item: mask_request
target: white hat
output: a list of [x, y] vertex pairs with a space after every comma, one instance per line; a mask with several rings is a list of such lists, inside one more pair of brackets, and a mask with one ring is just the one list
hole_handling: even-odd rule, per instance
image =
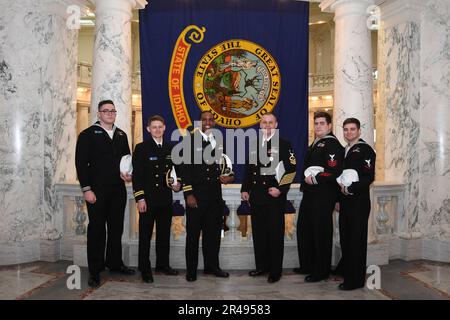
[[337, 182], [345, 186], [346, 187], [350, 186], [353, 182], [355, 182], [359, 181], [359, 177], [357, 171], [353, 169], [345, 169], [339, 177], [337, 178], [336, 179]]
[[320, 166], [311, 166], [307, 168], [304, 173], [305, 177], [311, 176], [315, 177], [318, 173], [323, 172], [324, 172], [324, 168]]
[[176, 174], [176, 172], [174, 166], [172, 166], [172, 167], [168, 172], [167, 170], [166, 177], [166, 185], [170, 188], [172, 188], [173, 185], [175, 185], [179, 184], [178, 178]]
[[275, 176], [278, 183], [280, 182], [285, 172], [285, 168], [284, 165], [282, 161], [280, 161], [275, 169]]
[[129, 154], [122, 157], [120, 163], [120, 172], [124, 174], [132, 174], [133, 170], [132, 163], [132, 156]]
[[233, 174], [233, 167], [231, 159], [224, 153], [222, 153], [222, 157], [219, 160], [219, 164], [221, 168], [221, 175], [229, 176], [229, 175]]

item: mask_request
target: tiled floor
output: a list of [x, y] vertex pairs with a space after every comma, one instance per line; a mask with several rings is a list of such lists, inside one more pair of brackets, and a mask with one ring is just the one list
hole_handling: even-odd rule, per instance
[[131, 300], [249, 300], [358, 300], [416, 299], [450, 300], [450, 265], [426, 261], [407, 262], [395, 259], [389, 265], [381, 267], [381, 290], [371, 290], [367, 288], [344, 292], [336, 289], [341, 280], [338, 276], [318, 283], [306, 283], [303, 276], [296, 275], [290, 270], [285, 270], [280, 281], [270, 285], [264, 277], [252, 278], [247, 275], [247, 271], [232, 271], [230, 278], [224, 279], [206, 276], [199, 272], [198, 280], [192, 283], [186, 282], [183, 270], [177, 277], [154, 274], [155, 281], [152, 285], [141, 282], [139, 273], [130, 277], [102, 272], [102, 285], [94, 290], [87, 286], [88, 273], [86, 268], [81, 268], [81, 289], [68, 290], [67, 286], [68, 275], [65, 270], [71, 263], [67, 261], [61, 261], [56, 263], [40, 262], [18, 266], [0, 267], [0, 299], [21, 299], [108, 300], [112, 299]]

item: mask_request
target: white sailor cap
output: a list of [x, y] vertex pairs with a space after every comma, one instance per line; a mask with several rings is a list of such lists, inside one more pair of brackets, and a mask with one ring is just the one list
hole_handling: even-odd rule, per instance
[[311, 176], [315, 177], [318, 173], [323, 172], [324, 172], [324, 168], [320, 166], [311, 166], [307, 168], [304, 173], [305, 177]]
[[345, 169], [339, 177], [337, 178], [336, 179], [337, 182], [345, 186], [346, 187], [350, 186], [353, 182], [355, 182], [359, 181], [359, 177], [357, 171], [353, 169]]
[[132, 163], [132, 156], [129, 154], [122, 157], [120, 163], [120, 172], [124, 174], [132, 174], [133, 170]]

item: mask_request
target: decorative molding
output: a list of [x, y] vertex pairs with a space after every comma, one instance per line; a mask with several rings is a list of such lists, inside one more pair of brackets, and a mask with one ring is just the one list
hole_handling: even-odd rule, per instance
[[95, 5], [95, 11], [97, 16], [109, 11], [118, 11], [129, 15], [130, 19], [133, 17], [132, 10], [136, 8], [137, 9], [143, 9], [148, 2], [145, 0], [91, 0]]
[[427, 1], [417, 0], [391, 0], [384, 3], [380, 5], [381, 14], [380, 17], [381, 23], [381, 27], [385, 29], [393, 27], [393, 26], [408, 22], [413, 22], [420, 23], [421, 18], [423, 10], [426, 8]]
[[374, 1], [372, 0], [325, 0], [320, 3], [320, 7], [323, 12], [335, 12], [337, 6], [346, 3], [352, 3], [360, 5], [361, 4], [368, 6], [374, 3]]

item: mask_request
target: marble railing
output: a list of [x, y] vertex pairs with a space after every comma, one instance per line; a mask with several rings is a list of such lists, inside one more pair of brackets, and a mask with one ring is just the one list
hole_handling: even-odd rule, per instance
[[[309, 92], [333, 91], [334, 87], [334, 73], [328, 74], [309, 74]], [[87, 63], [79, 62], [77, 68], [77, 81], [79, 85], [86, 86], [90, 86], [92, 79], [92, 65]], [[132, 72], [132, 76], [131, 83], [133, 92], [141, 92], [141, 75], [140, 71]], [[377, 73], [374, 68], [373, 74], [374, 84], [375, 88], [377, 77]]]
[[[309, 92], [324, 91], [332, 91], [334, 86], [334, 76], [331, 72], [331, 74], [309, 74]], [[92, 65], [84, 62], [79, 62], [77, 68], [77, 80], [78, 84], [86, 87], [90, 86], [92, 79]], [[133, 72], [131, 81], [132, 87], [133, 92], [141, 92], [141, 75], [139, 71], [137, 72]]]
[[[88, 219], [86, 206], [79, 185], [75, 184], [58, 184], [57, 187], [58, 196], [60, 200], [63, 219], [62, 233], [64, 238], [83, 238], [86, 234]], [[240, 185], [235, 184], [231, 184], [223, 187], [223, 198], [229, 210], [225, 223], [228, 229], [223, 236], [223, 241], [234, 243], [251, 240], [251, 229], [249, 216], [238, 216], [237, 211], [241, 204], [240, 195]], [[127, 203], [125, 211], [124, 228], [123, 241], [138, 240], [138, 214], [132, 192], [131, 186], [127, 186]], [[295, 209], [295, 214], [286, 214], [286, 241], [291, 241], [295, 240], [295, 224], [302, 195], [299, 190], [299, 185], [293, 184], [288, 195], [288, 201], [290, 201]], [[185, 221], [184, 216], [174, 216], [172, 226], [172, 241], [183, 241], [185, 238]], [[185, 207], [183, 195], [180, 191], [179, 193], [174, 193], [174, 202], [178, 200], [181, 206]]]
[[[312, 93], [327, 91], [333, 91], [334, 87], [334, 76], [333, 72], [328, 74], [309, 74], [308, 78], [309, 78], [308, 84], [309, 88], [309, 92]], [[378, 73], [376, 68], [374, 68], [372, 73], [373, 77], [373, 85], [376, 90], [377, 86]]]
[[334, 87], [334, 75], [332, 74], [310, 74], [309, 77], [309, 92], [326, 91], [332, 91]]
[[[389, 236], [395, 235], [400, 236], [408, 232], [403, 203], [404, 186], [402, 184], [375, 182], [371, 189], [372, 211], [369, 223], [369, 243], [377, 247], [385, 241], [384, 250], [388, 252], [377, 253], [383, 256], [382, 260], [387, 262], [389, 255]], [[71, 242], [77, 244], [84, 244], [86, 237], [86, 227], [88, 220], [86, 207], [79, 186], [75, 184], [58, 184], [57, 189], [61, 205], [61, 212], [63, 224], [63, 242], [66, 242], [66, 247]], [[223, 233], [222, 244], [231, 247], [252, 247], [250, 216], [246, 215], [238, 215], [238, 209], [241, 204], [240, 195], [240, 185], [232, 184], [223, 187], [223, 197], [229, 210], [225, 223], [229, 230]], [[291, 214], [286, 214], [285, 246], [296, 248], [296, 226], [298, 211], [302, 197], [298, 184], [293, 184], [288, 195], [288, 201], [292, 203]], [[125, 212], [123, 243], [136, 245], [138, 241], [138, 216], [131, 186], [127, 186], [128, 197]], [[185, 216], [174, 216], [172, 224], [172, 236], [171, 241], [172, 245], [184, 246], [185, 236]], [[335, 249], [339, 250], [338, 221], [338, 214], [334, 214], [335, 231], [334, 236]], [[179, 201], [180, 205], [184, 207], [184, 200], [181, 192], [174, 194], [174, 201]], [[292, 214], [292, 206], [296, 211]], [[377, 257], [375, 260], [380, 261]]]
[[404, 184], [383, 182], [374, 182], [371, 189], [372, 208], [373, 216], [372, 214], [373, 222], [371, 225], [373, 233], [378, 237], [385, 235], [392, 235], [390, 234], [401, 236], [410, 233], [405, 213], [404, 202]]
[[[87, 63], [81, 62], [79, 62], [77, 66], [77, 83], [82, 86], [87, 87], [91, 86], [92, 78], [92, 65]], [[136, 71], [138, 72], [133, 72], [131, 75], [131, 83], [132, 91], [135, 92], [140, 92], [141, 90], [141, 76], [140, 71]]]
[[[241, 203], [240, 196], [240, 185], [232, 184], [223, 187], [223, 197], [229, 211], [225, 221], [228, 230], [223, 233], [221, 244], [221, 257], [223, 267], [229, 269], [251, 269], [253, 262], [253, 246], [250, 219], [249, 215], [238, 215], [238, 209]], [[75, 264], [82, 266], [87, 265], [86, 248], [86, 234], [88, 219], [87, 210], [78, 184], [58, 184], [56, 187], [58, 194], [62, 219], [61, 259], [73, 260]], [[138, 232], [138, 215], [132, 192], [131, 186], [127, 186], [127, 202], [125, 212], [123, 237], [122, 238], [124, 262], [132, 266], [137, 266]], [[285, 239], [285, 251], [284, 266], [289, 267], [298, 266], [296, 234], [295, 224], [301, 199], [301, 195], [298, 185], [293, 185], [288, 195], [288, 201], [291, 201], [291, 214], [286, 214]], [[186, 234], [184, 216], [176, 216], [172, 218], [171, 257], [171, 265], [176, 268], [185, 268], [184, 252]], [[184, 207], [184, 201], [182, 193], [174, 193], [174, 201], [179, 201], [180, 205]], [[202, 259], [199, 259], [199, 268], [202, 268]], [[152, 262], [154, 254], [152, 249]]]
[[80, 62], [77, 66], [77, 83], [86, 86], [90, 86], [92, 79], [92, 65], [85, 63]]

